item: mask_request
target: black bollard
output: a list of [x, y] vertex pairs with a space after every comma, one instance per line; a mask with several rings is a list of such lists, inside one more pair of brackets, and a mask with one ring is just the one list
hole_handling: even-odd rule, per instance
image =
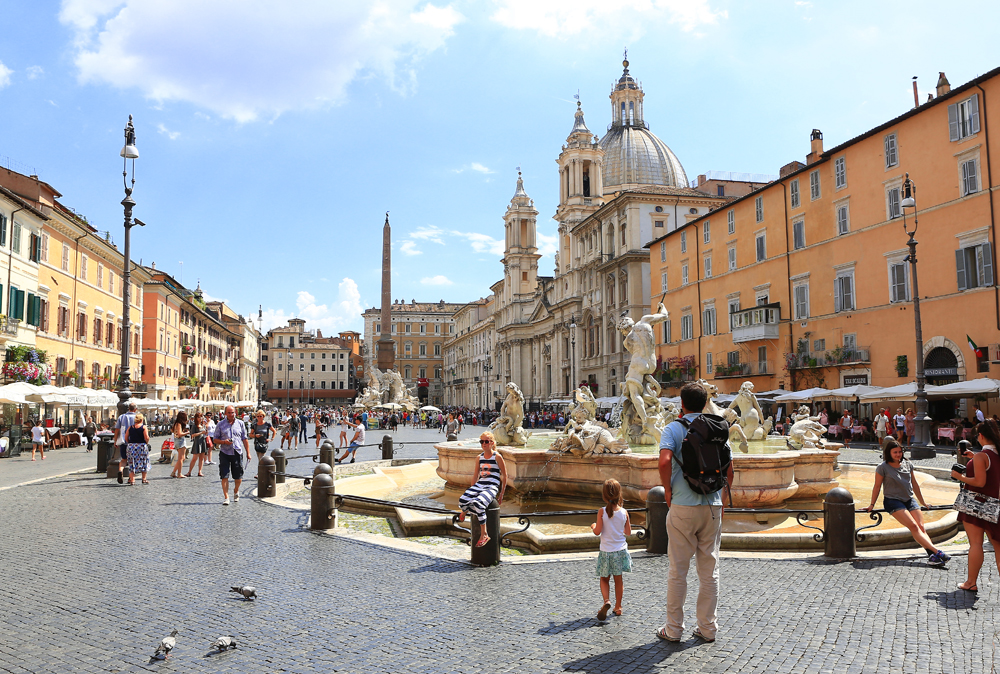
[[[105, 473], [107, 478], [117, 478], [119, 465], [119, 460], [121, 459], [120, 448], [125, 446], [120, 446], [113, 443], [113, 436], [106, 439], [109, 445], [107, 452], [107, 460]], [[123, 478], [127, 479], [128, 473], [128, 465], [126, 461], [123, 471]]]
[[285, 483], [286, 480], [284, 474], [283, 474], [286, 470], [287, 462], [284, 451], [281, 448], [271, 449], [270, 457], [271, 456], [273, 460], [275, 473], [283, 473], [278, 475], [275, 475], [276, 483]]
[[331, 529], [335, 526], [334, 505], [335, 488], [333, 476], [326, 472], [319, 472], [320, 467], [326, 464], [320, 464], [316, 469], [311, 486], [311, 505], [310, 528], [314, 530], [326, 530]]
[[667, 554], [668, 538], [666, 524], [666, 519], [670, 508], [665, 501], [665, 491], [663, 486], [656, 486], [648, 490], [646, 502], [647, 506], [646, 521], [646, 552], [654, 554]]
[[94, 437], [97, 442], [97, 473], [106, 473], [111, 454], [114, 449], [113, 438], [113, 434], [105, 434]]
[[393, 438], [389, 435], [384, 435], [381, 444], [382, 460], [392, 460], [394, 451], [393, 444]]
[[331, 466], [335, 465], [336, 461], [336, 449], [332, 441], [327, 440], [322, 443], [320, 447], [319, 463]]
[[856, 532], [855, 505], [853, 497], [847, 489], [838, 486], [828, 492], [824, 501], [824, 524], [825, 556], [837, 559], [850, 559], [856, 557]]
[[331, 465], [324, 463], [318, 463], [314, 468], [314, 477], [320, 475], [320, 474], [333, 475], [333, 469]]
[[476, 543], [480, 537], [480, 524], [474, 516], [470, 520], [472, 543], [471, 561], [473, 565], [483, 567], [500, 565], [500, 529], [499, 506], [494, 498], [487, 508], [485, 525], [490, 539], [483, 547], [477, 547]]
[[270, 456], [266, 455], [260, 459], [258, 467], [258, 497], [263, 498], [276, 497], [276, 484], [275, 479], [276, 461]]

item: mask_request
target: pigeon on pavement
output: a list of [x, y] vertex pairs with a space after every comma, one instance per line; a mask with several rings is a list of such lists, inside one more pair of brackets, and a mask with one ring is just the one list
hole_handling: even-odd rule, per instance
[[157, 647], [154, 658], [164, 659], [168, 657], [170, 652], [176, 646], [176, 637], [178, 634], [178, 630], [173, 629], [170, 635], [162, 639]]
[[252, 586], [233, 586], [230, 591], [240, 594], [244, 597], [245, 600], [252, 600], [257, 598], [256, 589]]
[[234, 636], [230, 635], [231, 636], [222, 636], [213, 641], [211, 645], [216, 648], [220, 652], [231, 648], [235, 650], [237, 646], [236, 641]]

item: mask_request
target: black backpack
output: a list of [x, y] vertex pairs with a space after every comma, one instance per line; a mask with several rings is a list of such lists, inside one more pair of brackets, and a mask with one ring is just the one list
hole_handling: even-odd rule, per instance
[[687, 432], [683, 441], [679, 458], [685, 479], [693, 491], [700, 494], [709, 494], [720, 490], [727, 484], [727, 474], [732, 459], [730, 450], [727, 444], [729, 437], [729, 426], [723, 418], [717, 415], [703, 413], [690, 421], [682, 417], [678, 421], [683, 425]]

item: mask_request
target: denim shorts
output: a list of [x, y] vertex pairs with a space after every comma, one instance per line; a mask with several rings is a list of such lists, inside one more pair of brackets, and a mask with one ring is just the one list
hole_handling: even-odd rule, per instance
[[908, 501], [904, 501], [887, 497], [884, 497], [883, 501], [884, 509], [890, 514], [904, 509], [908, 511], [919, 510], [920, 506], [914, 497], [911, 497]]

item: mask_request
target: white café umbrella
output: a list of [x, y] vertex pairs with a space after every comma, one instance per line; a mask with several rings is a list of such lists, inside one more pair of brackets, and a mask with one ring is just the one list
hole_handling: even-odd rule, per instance
[[820, 400], [827, 399], [826, 397], [831, 392], [827, 389], [819, 387], [809, 389], [787, 393], [776, 397], [774, 402], [811, 402], [815, 400]]
[[861, 396], [882, 390], [882, 387], [877, 387], [865, 385], [858, 385], [835, 389], [830, 391], [828, 395], [821, 399], [848, 402], [853, 402]]
[[[901, 401], [914, 400], [916, 397], [916, 381], [881, 389], [859, 396], [860, 402], [889, 401]], [[925, 390], [929, 398], [940, 387], [930, 385], [925, 385]]]
[[968, 398], [979, 396], [995, 397], [1000, 395], [1000, 381], [988, 378], [980, 378], [971, 380], [956, 382], [936, 387], [935, 391], [929, 397], [935, 399], [945, 399]]
[[420, 408], [419, 407], [420, 411], [440, 412], [442, 411], [438, 408], [434, 406], [430, 405], [427, 405]]

